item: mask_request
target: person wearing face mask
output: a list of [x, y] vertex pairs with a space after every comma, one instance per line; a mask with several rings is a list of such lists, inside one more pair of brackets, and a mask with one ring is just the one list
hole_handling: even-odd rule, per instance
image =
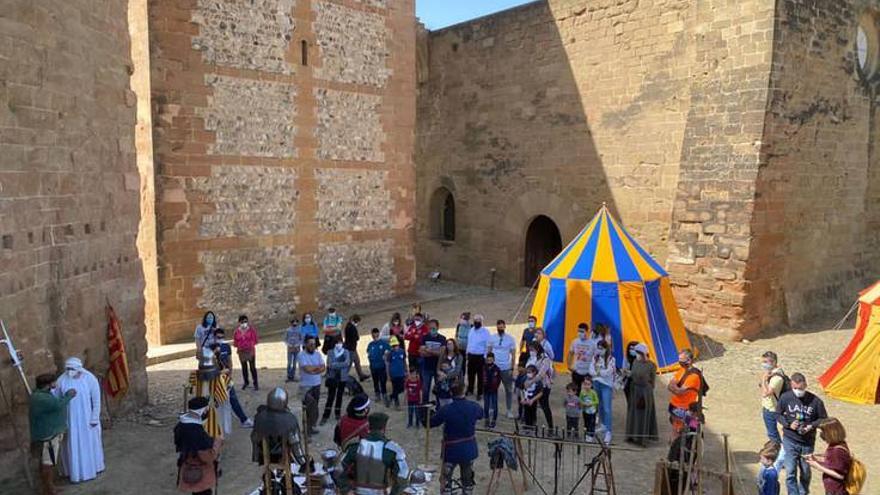
[[535, 337], [537, 326], [537, 318], [531, 314], [527, 320], [527, 324], [521, 337], [519, 347], [520, 351], [518, 359], [518, 366], [523, 367], [526, 365], [529, 357], [529, 347], [534, 339]]
[[552, 360], [544, 353], [544, 348], [542, 344], [536, 340], [532, 344], [530, 352], [530, 357], [527, 366], [534, 366], [537, 371], [536, 379], [541, 381], [542, 387], [542, 393], [539, 402], [540, 407], [543, 411], [548, 428], [552, 431], [554, 427], [554, 420], [551, 408], [549, 402], [554, 373]]
[[322, 323], [324, 340], [323, 346], [320, 348], [325, 355], [334, 348], [335, 341], [340, 338], [343, 327], [344, 320], [342, 316], [338, 313], [334, 307], [328, 307], [328, 311]]
[[195, 495], [209, 495], [213, 493], [212, 488], [217, 484], [217, 461], [222, 443], [220, 438], [212, 438], [206, 431], [203, 425], [209, 406], [209, 400], [204, 397], [193, 397], [187, 404], [187, 412], [181, 415], [173, 433], [175, 448], [178, 454], [177, 467], [178, 465], [177, 485], [178, 491], [191, 493]]
[[[778, 445], [782, 446], [782, 439], [779, 432], [778, 426], [777, 405], [781, 394], [791, 389], [789, 379], [779, 365], [776, 353], [768, 351], [762, 355], [761, 364], [762, 369], [758, 386], [760, 391], [762, 416], [768, 439]], [[783, 447], [773, 464], [777, 469], [781, 469], [786, 454]]]
[[296, 372], [297, 358], [302, 348], [303, 337], [302, 328], [298, 320], [294, 318], [290, 321], [290, 325], [285, 332], [285, 341], [287, 349], [287, 364], [286, 368], [287, 372], [287, 382], [296, 382]]
[[68, 403], [67, 430], [61, 449], [62, 471], [73, 483], [95, 479], [105, 468], [100, 417], [101, 407], [101, 391], [98, 381], [94, 375], [83, 367], [82, 361], [78, 358], [72, 357], [65, 361], [65, 373], [57, 380], [56, 397], [65, 396], [70, 390], [75, 390], [75, 397]]
[[364, 373], [362, 369], [359, 354], [357, 350], [357, 344], [360, 338], [358, 328], [361, 321], [361, 317], [355, 313], [346, 324], [343, 336], [345, 349], [349, 351], [357, 374], [360, 381], [364, 381], [370, 378], [370, 375]]
[[392, 314], [392, 315], [388, 323], [383, 326], [380, 332], [380, 337], [382, 340], [389, 341], [391, 337], [398, 337], [403, 342], [405, 331], [405, 327], [403, 326], [400, 313], [396, 312]]
[[487, 353], [493, 353], [495, 357], [495, 364], [501, 371], [501, 378], [505, 393], [505, 401], [507, 413], [507, 418], [512, 419], [515, 417], [512, 406], [514, 390], [513, 366], [517, 345], [513, 337], [506, 333], [506, 322], [503, 320], [497, 320], [496, 325], [496, 335], [489, 338], [487, 346]]
[[421, 362], [421, 355], [420, 348], [423, 337], [429, 333], [428, 325], [425, 323], [423, 313], [416, 313], [413, 318], [411, 325], [407, 327], [404, 335], [404, 339], [408, 344], [406, 347], [410, 367], [419, 367]]
[[535, 331], [535, 337], [534, 342], [538, 343], [542, 346], [544, 353], [551, 361], [555, 360], [555, 352], [552, 345], [546, 338], [546, 333], [544, 329], [539, 327]]
[[623, 382], [624, 383], [623, 390], [627, 405], [629, 407], [630, 396], [631, 392], [631, 381], [630, 376], [633, 363], [636, 361], [637, 353], [635, 347], [639, 342], [632, 341], [627, 344], [624, 356], [624, 361], [623, 365], [620, 369], [620, 373], [624, 377]]
[[637, 356], [630, 369], [631, 392], [632, 396], [628, 404], [625, 429], [627, 442], [633, 443], [645, 447], [649, 441], [655, 441], [659, 438], [654, 396], [654, 390], [657, 368], [655, 364], [648, 359], [648, 346], [643, 343], [639, 343], [634, 346], [634, 350]]
[[537, 423], [537, 411], [538, 403], [544, 395], [544, 391], [542, 381], [537, 377], [538, 369], [534, 364], [526, 365], [526, 379], [523, 390], [523, 395], [521, 402], [523, 409], [523, 419], [526, 427], [535, 428]]
[[250, 324], [247, 315], [240, 315], [238, 319], [239, 324], [233, 334], [233, 343], [237, 350], [238, 355], [242, 370], [243, 381], [242, 390], [246, 389], [250, 385], [248, 369], [252, 378], [255, 392], [259, 390], [258, 382], [257, 369], [255, 363], [255, 353], [258, 342], [258, 334], [256, 328]]
[[572, 381], [576, 388], [576, 394], [580, 394], [581, 386], [585, 377], [589, 375], [591, 365], [596, 349], [596, 343], [587, 337], [589, 328], [586, 322], [578, 324], [577, 337], [571, 342], [567, 362], [568, 367], [571, 372]]
[[320, 343], [318, 339], [319, 335], [319, 331], [317, 323], [315, 322], [313, 314], [311, 312], [303, 313], [303, 316], [300, 328], [303, 340], [310, 338], [315, 338], [316, 346], [320, 347]]
[[783, 464], [786, 474], [786, 487], [788, 495], [808, 495], [811, 477], [811, 468], [807, 460], [814, 451], [816, 438], [816, 428], [828, 417], [822, 400], [807, 390], [807, 381], [803, 374], [794, 372], [791, 376], [791, 390], [782, 394], [777, 405], [777, 412], [779, 420], [783, 427], [783, 444], [786, 454]]
[[[455, 337], [457, 343], [457, 347], [463, 351], [467, 349], [468, 338], [473, 326], [471, 322], [471, 312], [464, 312], [460, 315], [460, 319], [456, 326], [454, 338]], [[463, 358], [462, 363], [461, 373], [462, 379], [466, 374], [467, 361]]]
[[194, 334], [194, 338], [196, 346], [196, 356], [198, 357], [203, 347], [207, 346], [214, 342], [215, 338], [214, 333], [218, 326], [215, 314], [211, 311], [207, 311], [204, 315], [200, 323], [196, 328]]
[[419, 347], [420, 351], [420, 370], [423, 389], [423, 394], [422, 403], [428, 403], [432, 389], [432, 383], [437, 374], [439, 363], [440, 354], [445, 348], [447, 338], [439, 333], [439, 322], [436, 320], [431, 320], [428, 325], [428, 333], [422, 337]]
[[316, 338], [306, 337], [304, 345], [304, 350], [298, 358], [301, 377], [299, 385], [299, 395], [302, 401], [302, 407], [309, 435], [314, 435], [318, 433], [317, 428], [319, 405], [322, 375], [327, 368], [317, 348]]
[[683, 349], [679, 355], [679, 369], [669, 383], [667, 388], [671, 394], [668, 408], [670, 415], [670, 420], [675, 430], [680, 430], [683, 426], [683, 421], [691, 404], [702, 402], [702, 391], [704, 387], [702, 373], [693, 364], [694, 355], [690, 349]]
[[332, 408], [334, 410], [336, 420], [340, 419], [344, 391], [350, 379], [349, 375], [352, 364], [350, 352], [344, 348], [342, 340], [334, 343], [334, 348], [327, 354], [326, 358], [327, 362], [326, 366], [327, 370], [325, 384], [328, 390], [328, 396], [325, 402], [324, 412], [320, 424], [323, 425], [329, 420]]
[[31, 435], [32, 451], [39, 460], [39, 475], [41, 482], [42, 493], [46, 495], [53, 495], [57, 493], [53, 480], [56, 466], [60, 458], [60, 449], [62, 436], [67, 428], [66, 421], [68, 404], [77, 394], [76, 389], [71, 389], [59, 397], [54, 396], [52, 392], [56, 387], [56, 376], [52, 374], [43, 374], [36, 377], [36, 388], [29, 400], [29, 418]]
[[[243, 428], [251, 428], [253, 425], [253, 420], [247, 416], [243, 409], [235, 391], [232, 375], [233, 371], [233, 365], [231, 347], [225, 340], [225, 332], [222, 328], [218, 328], [215, 333], [216, 341], [211, 347], [214, 350], [218, 367], [227, 379], [227, 390], [229, 397], [229, 405], [232, 411], [237, 416]], [[224, 428], [228, 433], [231, 428]]]
[[468, 343], [466, 348], [467, 358], [467, 386], [466, 395], [472, 395], [474, 392], [474, 386], [476, 383], [477, 401], [482, 400], [483, 392], [483, 386], [482, 377], [485, 360], [484, 356], [487, 352], [487, 347], [490, 336], [488, 329], [483, 326], [483, 315], [477, 313], [473, 319], [473, 327], [469, 333]]

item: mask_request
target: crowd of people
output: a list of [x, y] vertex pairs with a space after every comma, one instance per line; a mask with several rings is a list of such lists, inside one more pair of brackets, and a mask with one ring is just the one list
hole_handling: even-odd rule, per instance
[[[457, 468], [466, 494], [475, 486], [472, 465], [478, 454], [474, 432], [480, 419], [485, 429], [499, 428], [499, 416], [513, 421], [505, 425], [523, 432], [607, 444], [613, 442], [613, 396], [621, 391], [626, 401], [625, 441], [642, 447], [659, 440], [655, 387], [658, 370], [651, 358], [648, 342], [627, 342], [621, 363], [616, 361], [611, 333], [605, 325], [581, 323], [567, 349], [555, 349], [533, 316], [518, 341], [508, 334], [505, 320], [497, 320], [490, 331], [483, 315], [464, 312], [448, 336], [440, 332], [440, 322], [415, 307], [405, 319], [395, 312], [383, 327], [370, 329], [364, 368], [358, 348], [361, 319], [357, 314], [346, 319], [331, 307], [319, 324], [311, 312], [292, 320], [283, 337], [287, 350], [286, 380], [297, 383], [306, 432], [288, 408], [287, 391], [275, 386], [254, 417], [247, 416], [235, 392], [232, 353], [234, 347], [241, 367], [241, 389], [260, 390], [256, 361], [259, 332], [242, 314], [229, 342], [213, 311], [205, 314], [194, 332], [199, 367], [189, 376], [193, 395], [175, 430], [179, 490], [202, 495], [210, 494], [217, 475], [218, 458], [224, 436], [230, 433], [233, 414], [244, 428], [253, 428], [254, 461], [266, 463], [259, 443], [265, 438], [286, 438], [286, 447], [273, 446], [270, 456], [275, 458], [283, 448], [290, 448], [290, 459], [307, 465], [301, 444], [334, 418], [333, 438], [342, 453], [338, 486], [359, 493], [380, 493], [403, 485], [409, 473], [404, 449], [384, 436], [389, 413], [406, 408], [407, 428], [444, 427], [444, 480]], [[853, 495], [861, 467], [847, 447], [844, 426], [826, 413], [822, 400], [807, 390], [806, 378], [799, 372], [787, 377], [773, 352], [763, 354], [760, 384], [762, 419], [769, 442], [760, 450], [759, 494], [780, 494], [780, 471], [785, 471], [784, 484], [789, 495], [808, 495], [812, 468], [821, 472], [826, 495]], [[71, 357], [61, 378], [41, 375], [31, 401], [31, 428], [45, 493], [54, 493], [52, 474], [57, 461], [73, 483], [91, 479], [104, 469], [100, 422], [100, 391], [96, 378]], [[709, 385], [687, 348], [679, 354], [679, 367], [667, 386], [669, 392], [668, 417], [672, 427], [668, 461], [687, 459], [705, 420], [701, 403]], [[824, 454], [814, 454], [817, 433], [829, 445]], [[565, 377], [560, 404], [554, 404], [552, 390]], [[372, 401], [362, 384], [372, 380]], [[342, 415], [346, 391], [352, 396]], [[560, 364], [571, 374], [558, 375]], [[378, 403], [387, 413], [372, 412]], [[359, 490], [366, 483], [377, 492]], [[319, 407], [325, 389], [323, 413]], [[498, 400], [503, 385], [504, 401]]]

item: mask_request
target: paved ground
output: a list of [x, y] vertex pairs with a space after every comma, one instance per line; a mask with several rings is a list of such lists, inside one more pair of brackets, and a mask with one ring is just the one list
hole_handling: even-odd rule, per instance
[[[784, 366], [789, 372], [802, 371], [813, 381], [831, 362], [849, 339], [851, 331], [814, 330], [769, 337], [757, 342], [719, 345], [697, 338], [697, 344], [705, 349], [700, 363], [712, 388], [706, 400], [708, 421], [707, 452], [708, 462], [718, 469], [722, 469], [721, 434], [728, 433], [737, 476], [736, 493], [755, 494], [756, 452], [764, 442], [756, 387], [760, 353], [771, 348], [780, 354]], [[66, 488], [67, 495], [138, 494], [175, 494], [175, 459], [171, 435], [182, 401], [182, 386], [189, 371], [196, 364], [192, 358], [186, 358], [149, 367], [151, 405], [138, 414], [118, 421], [104, 435], [108, 469], [97, 481]], [[446, 286], [444, 290], [460, 291], [460, 296], [438, 300], [424, 307], [448, 329], [462, 309], [483, 312], [490, 321], [501, 317], [511, 320], [527, 291], [496, 291]], [[857, 406], [827, 399], [828, 412], [840, 418], [849, 430], [852, 448], [873, 474], [880, 465], [880, 451], [870, 448], [880, 443], [880, 434], [875, 426], [878, 411], [876, 407]], [[666, 453], [665, 439], [649, 449], [622, 450], [614, 453], [614, 467], [619, 493], [623, 495], [651, 493], [655, 462]], [[249, 431], [235, 427], [223, 455], [223, 470], [219, 494], [245, 494], [258, 484], [258, 468], [250, 462]], [[239, 392], [239, 396], [248, 410], [253, 411], [265, 398], [265, 389], [283, 383], [285, 359], [283, 346], [277, 339], [258, 346], [257, 357], [263, 390]], [[404, 445], [411, 459], [419, 464], [436, 465], [440, 450], [439, 434], [432, 432], [429, 451], [426, 458], [424, 430], [405, 430], [405, 412], [392, 412], [390, 436]], [[575, 473], [592, 451], [566, 448], [563, 454], [564, 473]], [[540, 450], [535, 453], [545, 483], [552, 493], [553, 472], [552, 451]], [[624, 420], [624, 398], [617, 396], [614, 403], [615, 431], [622, 431]], [[313, 452], [330, 446], [332, 427], [328, 424], [314, 441]], [[482, 490], [490, 476], [487, 459], [482, 456], [477, 465], [477, 481]], [[366, 329], [383, 324], [387, 317], [364, 310]], [[663, 417], [667, 395], [658, 384], [657, 396], [658, 414]], [[864, 493], [878, 493], [880, 485], [870, 479]], [[570, 485], [575, 479], [564, 474], [559, 477], [560, 485]], [[298, 407], [295, 386], [288, 386], [292, 404]], [[0, 487], [0, 493], [24, 493], [13, 487]], [[562, 386], [557, 386], [553, 403], [560, 404]], [[661, 438], [668, 437], [668, 428], [661, 418]], [[815, 493], [821, 493], [821, 486], [817, 476], [813, 485]], [[515, 325], [511, 331], [517, 338], [523, 325]], [[407, 309], [406, 301], [399, 300], [400, 310]], [[481, 436], [481, 449], [484, 454], [486, 438]], [[506, 478], [501, 490], [510, 490]], [[561, 419], [561, 406], [555, 417]], [[533, 487], [528, 493], [541, 493]], [[387, 309], [387, 303], [375, 308]], [[434, 485], [430, 493], [439, 492]], [[719, 493], [715, 488], [706, 493]]]

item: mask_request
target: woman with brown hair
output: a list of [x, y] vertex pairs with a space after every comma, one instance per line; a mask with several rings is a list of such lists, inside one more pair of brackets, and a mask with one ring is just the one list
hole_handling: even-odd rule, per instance
[[810, 466], [822, 472], [822, 480], [826, 495], [851, 495], [847, 489], [847, 476], [852, 466], [853, 460], [846, 441], [846, 432], [839, 420], [835, 418], [828, 418], [819, 425], [819, 437], [828, 444], [825, 454], [809, 454], [805, 460]]
[[463, 383], [464, 373], [464, 360], [459, 348], [456, 338], [447, 339], [444, 347], [441, 351], [438, 362], [437, 370], [439, 371], [444, 362], [449, 364], [449, 369], [445, 374], [452, 377], [456, 381]]

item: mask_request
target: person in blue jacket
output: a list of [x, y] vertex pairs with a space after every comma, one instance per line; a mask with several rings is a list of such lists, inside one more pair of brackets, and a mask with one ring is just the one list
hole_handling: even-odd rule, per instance
[[446, 483], [446, 490], [452, 489], [450, 481], [455, 467], [459, 467], [462, 488], [465, 495], [472, 493], [474, 485], [473, 461], [478, 457], [478, 449], [475, 433], [476, 423], [485, 416], [483, 409], [478, 403], [465, 399], [465, 388], [461, 382], [456, 382], [453, 387], [453, 402], [440, 408], [430, 419], [430, 427], [434, 428], [443, 425], [443, 433], [442, 476]]

